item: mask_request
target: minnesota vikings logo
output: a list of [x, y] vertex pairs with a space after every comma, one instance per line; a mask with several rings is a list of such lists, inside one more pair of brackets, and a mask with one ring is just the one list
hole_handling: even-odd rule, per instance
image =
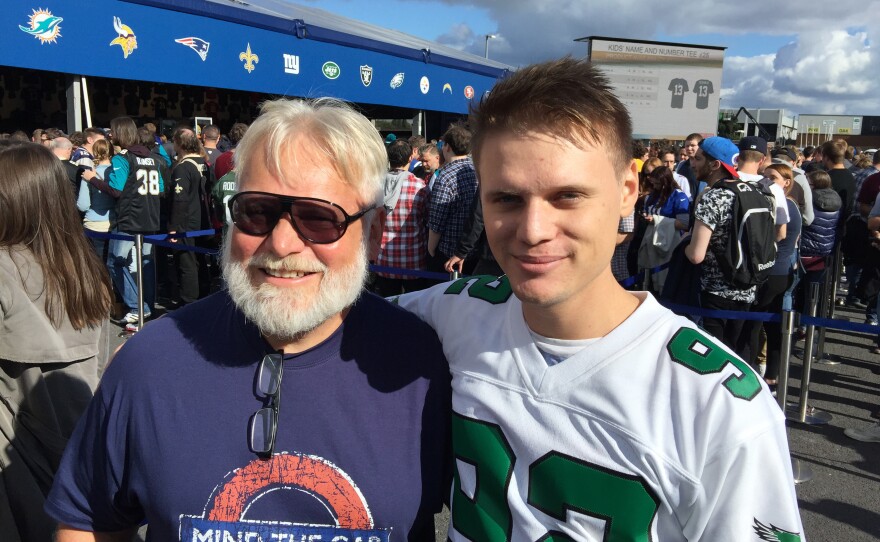
[[137, 47], [137, 39], [132, 29], [128, 26], [122, 23], [119, 17], [114, 16], [113, 21], [114, 30], [118, 33], [118, 37], [111, 41], [110, 45], [118, 45], [123, 49], [124, 58], [127, 58]]
[[239, 59], [245, 63], [243, 67], [250, 73], [255, 69], [255, 63], [259, 63], [259, 57], [251, 52], [250, 44], [248, 43], [245, 51], [240, 53]]
[[42, 43], [57, 43], [57, 38], [61, 36], [60, 32], [61, 28], [59, 25], [63, 20], [63, 18], [55, 16], [47, 9], [34, 10], [29, 19], [29, 26], [25, 26], [19, 25], [20, 30], [37, 38]]

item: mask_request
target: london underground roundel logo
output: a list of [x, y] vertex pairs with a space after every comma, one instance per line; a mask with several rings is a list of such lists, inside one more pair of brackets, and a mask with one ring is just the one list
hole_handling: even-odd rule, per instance
[[[317, 456], [300, 454], [278, 454], [267, 460], [255, 459], [246, 466], [231, 473], [223, 484], [216, 487], [201, 516], [180, 515], [180, 540], [192, 542], [206, 540], [321, 540], [388, 542], [390, 530], [376, 528], [366, 500], [351, 478], [332, 462]], [[296, 523], [296, 517], [268, 521], [247, 518], [249, 507], [262, 497], [279, 489], [293, 489], [310, 495], [322, 503], [328, 512], [327, 524]]]

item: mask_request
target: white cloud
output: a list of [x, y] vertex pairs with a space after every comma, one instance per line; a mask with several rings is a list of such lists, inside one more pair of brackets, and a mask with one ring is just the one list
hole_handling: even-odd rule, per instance
[[[473, 6], [485, 9], [496, 24], [500, 38], [490, 42], [490, 58], [518, 66], [566, 55], [586, 56], [586, 45], [572, 42], [576, 38], [593, 35], [652, 40], [661, 35], [681, 36], [683, 41], [696, 34], [716, 33], [730, 36], [730, 45], [747, 33], [796, 37], [794, 41], [777, 50], [753, 57], [729, 57], [725, 59], [722, 95], [724, 107], [783, 107], [798, 113], [823, 113], [880, 114], [880, 98], [876, 98], [876, 76], [880, 71], [880, 0], [836, 0], [833, 4], [768, 6], [767, 0], [711, 1], [684, 6], [680, 1], [661, 0], [650, 3], [634, 0], [620, 0], [613, 4], [580, 0], [444, 0], [444, 4]], [[459, 48], [482, 56], [485, 44], [483, 36], [476, 35], [464, 21], [442, 36]], [[453, 36], [467, 36], [456, 42]]]
[[475, 42], [475, 35], [472, 29], [465, 23], [454, 24], [446, 33], [439, 36], [436, 41], [442, 44], [450, 46], [460, 50], [467, 50], [471, 48]]

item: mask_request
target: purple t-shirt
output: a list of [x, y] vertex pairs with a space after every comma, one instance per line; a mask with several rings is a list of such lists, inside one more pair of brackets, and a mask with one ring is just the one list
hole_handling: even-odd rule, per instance
[[275, 454], [271, 460], [260, 459], [248, 450], [247, 428], [250, 416], [268, 402], [254, 393], [256, 367], [269, 347], [223, 291], [153, 322], [126, 344], [110, 365], [94, 399], [71, 439], [46, 505], [47, 513], [58, 521], [83, 530], [114, 531], [149, 522], [148, 540], [243, 540], [433, 540], [433, 513], [439, 511], [449, 489], [449, 443], [450, 379], [442, 349], [433, 330], [412, 315], [371, 294], [363, 294], [338, 331], [321, 344], [301, 354], [285, 356]]

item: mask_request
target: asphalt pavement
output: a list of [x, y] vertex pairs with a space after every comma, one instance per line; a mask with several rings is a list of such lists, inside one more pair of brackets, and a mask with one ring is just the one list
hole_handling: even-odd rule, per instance
[[[796, 485], [806, 539], [815, 542], [835, 541], [862, 542], [880, 540], [880, 443], [865, 443], [853, 440], [844, 435], [844, 428], [864, 428], [878, 421], [874, 416], [880, 409], [880, 355], [869, 353], [875, 337], [861, 333], [827, 330], [825, 344], [825, 359], [813, 363], [807, 401], [809, 416], [807, 421], [830, 418], [825, 424], [800, 423], [798, 413], [803, 367], [803, 340], [795, 343], [790, 365], [789, 394], [789, 443], [797, 474], [812, 473], [812, 478]], [[864, 323], [864, 312], [846, 308], [837, 308], [834, 318]], [[449, 514], [445, 511], [437, 516], [436, 542], [445, 541]], [[125, 341], [114, 333], [114, 344], [119, 345]]]

